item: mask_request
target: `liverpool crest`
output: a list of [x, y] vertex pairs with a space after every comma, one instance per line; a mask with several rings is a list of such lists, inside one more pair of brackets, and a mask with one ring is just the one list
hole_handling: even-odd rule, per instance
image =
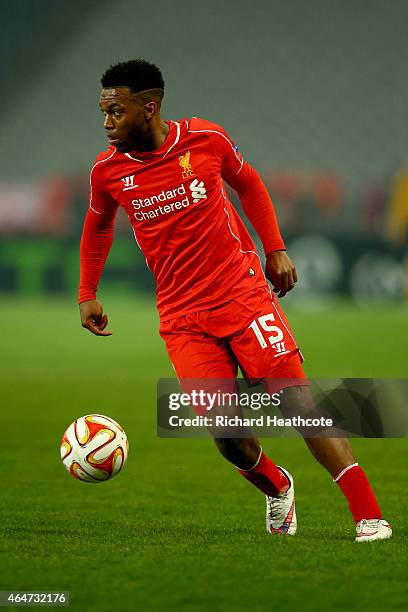
[[190, 151], [188, 151], [183, 155], [179, 156], [179, 164], [183, 170], [182, 175], [182, 179], [187, 179], [192, 176], [194, 175], [194, 171], [190, 162]]

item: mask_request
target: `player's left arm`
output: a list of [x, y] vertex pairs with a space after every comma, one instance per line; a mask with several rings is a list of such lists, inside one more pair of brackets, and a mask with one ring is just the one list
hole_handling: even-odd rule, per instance
[[268, 192], [258, 172], [244, 160], [225, 133], [224, 152], [222, 160], [221, 173], [224, 180], [237, 192], [244, 212], [257, 233], [262, 243], [266, 259], [265, 276], [272, 284], [275, 292], [278, 293], [278, 297], [282, 297], [295, 286], [297, 279], [297, 274], [295, 266], [287, 254], [285, 245], [281, 235], [274, 207]]

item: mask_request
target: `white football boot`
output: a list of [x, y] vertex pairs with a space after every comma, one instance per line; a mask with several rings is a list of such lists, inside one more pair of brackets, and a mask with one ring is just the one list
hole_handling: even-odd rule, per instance
[[380, 519], [361, 519], [356, 526], [356, 534], [355, 542], [364, 542], [388, 539], [392, 537], [392, 529], [390, 524], [386, 520]]
[[268, 533], [280, 535], [295, 535], [297, 528], [297, 523], [295, 506], [294, 487], [293, 479], [290, 473], [285, 470], [281, 467], [277, 466], [280, 471], [287, 477], [290, 483], [289, 489], [284, 493], [280, 493], [275, 497], [266, 496], [266, 528]]

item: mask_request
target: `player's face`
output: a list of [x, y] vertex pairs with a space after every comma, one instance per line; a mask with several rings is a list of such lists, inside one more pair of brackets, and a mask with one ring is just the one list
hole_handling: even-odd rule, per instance
[[150, 112], [146, 105], [127, 87], [118, 87], [116, 88], [107, 88], [102, 90], [100, 98], [100, 106], [101, 110], [104, 115], [104, 127], [107, 133], [108, 139], [110, 144], [116, 147], [117, 150], [124, 153], [143, 148], [143, 144], [148, 138], [150, 130]]

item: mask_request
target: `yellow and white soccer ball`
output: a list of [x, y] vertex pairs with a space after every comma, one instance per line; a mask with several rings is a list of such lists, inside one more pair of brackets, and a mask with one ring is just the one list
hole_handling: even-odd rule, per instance
[[61, 458], [64, 465], [71, 475], [82, 481], [94, 483], [108, 480], [118, 474], [126, 462], [129, 448], [126, 434], [120, 425], [110, 417], [96, 414], [90, 414], [76, 419], [68, 428], [61, 439]]

